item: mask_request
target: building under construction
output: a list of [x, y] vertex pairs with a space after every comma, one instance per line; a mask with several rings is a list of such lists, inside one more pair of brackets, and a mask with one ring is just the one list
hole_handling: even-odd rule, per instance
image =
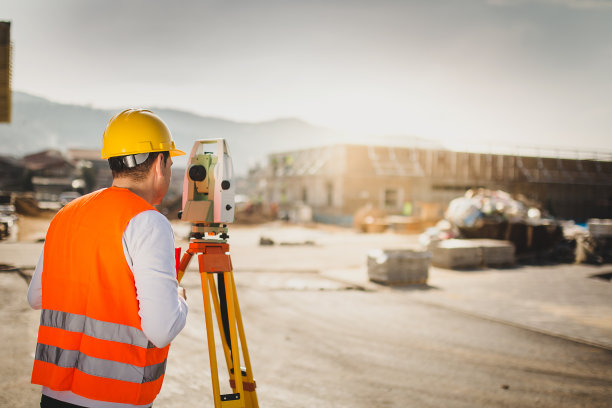
[[261, 170], [258, 194], [263, 203], [277, 203], [281, 211], [287, 211], [298, 203], [303, 203], [310, 208], [316, 221], [348, 225], [352, 223], [354, 214], [361, 208], [370, 205], [388, 214], [407, 215], [419, 219], [440, 219], [450, 200], [464, 194], [467, 189], [483, 188], [501, 190], [539, 202], [544, 210], [554, 217], [582, 221], [591, 218], [612, 218], [612, 155], [573, 153], [574, 159], [560, 153], [555, 157], [524, 155], [455, 152], [450, 150], [358, 145], [335, 145], [269, 155], [268, 166]]

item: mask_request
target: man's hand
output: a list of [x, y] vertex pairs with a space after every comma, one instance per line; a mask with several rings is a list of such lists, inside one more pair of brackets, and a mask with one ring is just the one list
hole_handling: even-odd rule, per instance
[[178, 286], [178, 295], [184, 299], [186, 300], [186, 291], [184, 287]]

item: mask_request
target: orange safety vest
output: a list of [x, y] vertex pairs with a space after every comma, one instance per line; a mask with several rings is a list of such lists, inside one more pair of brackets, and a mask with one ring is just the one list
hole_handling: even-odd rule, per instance
[[159, 349], [149, 342], [142, 330], [134, 278], [125, 258], [122, 243], [123, 233], [132, 218], [143, 211], [154, 209], [148, 202], [126, 189], [111, 187], [84, 196], [68, 204], [52, 219], [45, 242], [42, 279], [42, 311], [31, 383], [43, 385], [57, 391], [69, 391], [87, 398], [101, 401], [142, 405], [152, 403], [160, 390], [163, 380], [169, 346]]

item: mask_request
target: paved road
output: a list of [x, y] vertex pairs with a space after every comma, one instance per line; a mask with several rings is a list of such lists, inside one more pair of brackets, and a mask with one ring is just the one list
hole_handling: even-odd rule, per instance
[[[429, 286], [417, 288], [388, 288], [367, 282], [362, 265], [368, 248], [413, 245], [415, 236], [359, 235], [346, 231], [268, 228], [234, 228], [231, 234], [232, 255], [249, 348], [257, 381], [261, 407], [608, 407], [612, 404], [612, 351], [605, 346], [610, 337], [611, 282], [588, 277], [609, 270], [605, 267], [554, 266], [460, 272], [432, 269]], [[0, 273], [2, 337], [6, 357], [1, 373], [0, 407], [36, 407], [39, 390], [29, 383], [38, 313], [29, 309], [25, 300], [26, 280], [15, 272]], [[204, 339], [203, 312], [198, 275], [193, 262], [183, 282], [187, 289], [190, 312], [187, 327], [176, 339], [171, 350], [165, 384], [156, 407], [211, 406], [210, 375]], [[1, 245], [0, 263], [12, 263], [25, 269], [35, 264], [40, 246]], [[258, 247], [258, 237], [265, 233], [290, 244], [312, 239], [317, 245]]]
[[[281, 407], [450, 407], [607, 407], [612, 396], [612, 352], [456, 312], [447, 308], [425, 304], [400, 291], [364, 291], [325, 287], [323, 291], [315, 287], [314, 278], [300, 289], [292, 285], [305, 276], [287, 275], [288, 288], [280, 288], [281, 277], [238, 272], [239, 292], [254, 369], [260, 386], [259, 395], [262, 406]], [[198, 344], [203, 336], [201, 306], [193, 303], [190, 325], [175, 345], [186, 352], [182, 355], [174, 349], [170, 368], [178, 373], [171, 376], [161, 400], [164, 406], [180, 406], [194, 401], [177, 379], [182, 377], [202, 395], [209, 395], [205, 349]], [[187, 285], [190, 293], [197, 292], [197, 281], [193, 280]], [[198, 346], [203, 351], [194, 362], [192, 353]]]

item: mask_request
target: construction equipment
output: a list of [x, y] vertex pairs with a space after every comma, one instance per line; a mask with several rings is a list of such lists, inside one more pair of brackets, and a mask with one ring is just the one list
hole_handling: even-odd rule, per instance
[[[183, 210], [178, 216], [183, 220], [192, 222], [192, 230], [189, 247], [179, 263], [177, 278], [180, 282], [193, 256], [197, 254], [202, 287], [214, 402], [215, 408], [258, 408], [256, 385], [253, 376], [234, 279], [228, 241], [229, 237], [227, 223], [233, 222], [234, 191], [232, 177], [232, 162], [227, 145], [223, 139], [197, 140], [192, 150], [185, 176], [183, 192]], [[215, 313], [232, 390], [230, 394], [221, 394], [219, 380], [213, 320], [213, 307]], [[241, 354], [245, 365], [241, 367]]]

